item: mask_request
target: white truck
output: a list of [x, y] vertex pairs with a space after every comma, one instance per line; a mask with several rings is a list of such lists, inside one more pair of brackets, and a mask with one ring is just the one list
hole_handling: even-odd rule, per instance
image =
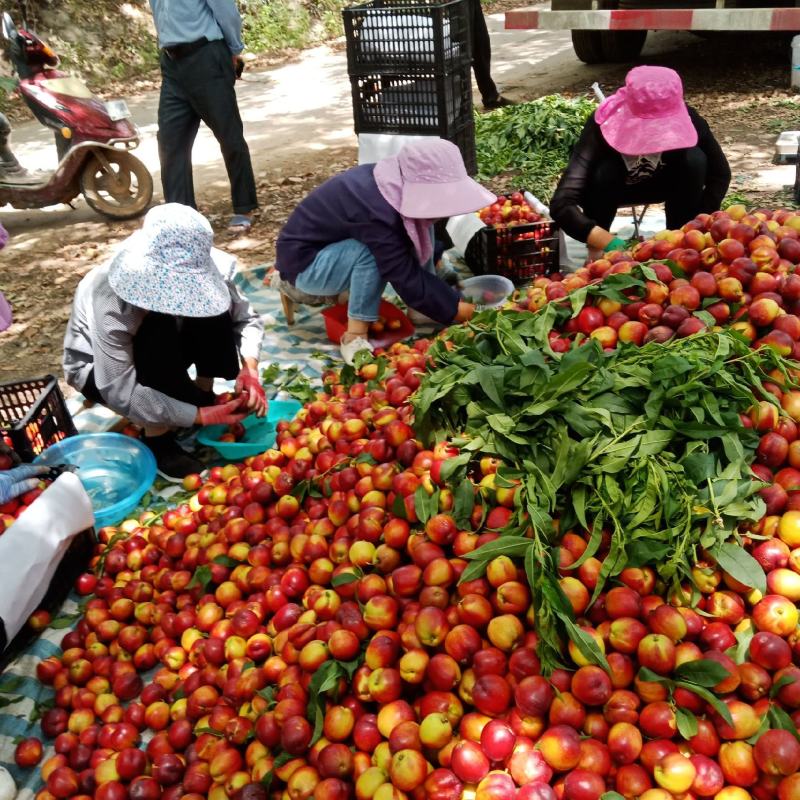
[[693, 3], [688, 0], [552, 0], [551, 9], [523, 8], [506, 12], [505, 29], [530, 29], [571, 30], [573, 46], [577, 57], [586, 64], [631, 61], [639, 55], [649, 30], [800, 32], [800, 9], [793, 0], [785, 0], [786, 6], [772, 0], [714, 0], [701, 0]]

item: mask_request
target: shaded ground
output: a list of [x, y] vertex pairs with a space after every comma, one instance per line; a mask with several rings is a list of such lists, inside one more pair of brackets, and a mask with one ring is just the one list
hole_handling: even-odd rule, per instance
[[[252, 94], [241, 102], [257, 173], [262, 208], [251, 235], [235, 240], [219, 239], [222, 246], [235, 251], [247, 266], [273, 260], [276, 235], [291, 210], [308, 191], [329, 176], [357, 162], [357, 155], [342, 53], [334, 46], [316, 54], [303, 53], [294, 63], [263, 71], [251, 66]], [[685, 79], [687, 98], [709, 122], [729, 156], [735, 177], [731, 190], [742, 194], [751, 204], [773, 206], [790, 202], [786, 186], [793, 178], [793, 170], [770, 168], [776, 134], [783, 129], [800, 129], [800, 104], [789, 90], [789, 39], [775, 36], [722, 36], [708, 41], [685, 33], [651, 34], [639, 63], [659, 63], [677, 68]], [[12, 232], [12, 241], [0, 257], [0, 286], [14, 307], [15, 321], [11, 329], [0, 335], [0, 382], [60, 372], [61, 343], [75, 285], [87, 271], [107, 257], [112, 247], [137, 226], [138, 222], [110, 223], [95, 215], [81, 200], [75, 209], [0, 213], [0, 220]], [[531, 32], [523, 34], [502, 31], [502, 17], [492, 19], [496, 76], [506, 94], [517, 100], [529, 100], [550, 92], [584, 93], [595, 79], [609, 92], [618, 86], [630, 65], [583, 66], [572, 54], [568, 33]], [[223, 229], [228, 213], [228, 188], [213, 139], [198, 167], [201, 207], [218, 229]], [[154, 173], [157, 169], [151, 124], [141, 151]], [[136, 101], [152, 116], [157, 98], [151, 93]], [[290, 75], [303, 75], [304, 86], [283, 85]], [[33, 140], [22, 144], [32, 156], [41, 145]], [[308, 70], [319, 76], [319, 85], [308, 85]], [[315, 93], [327, 96], [318, 102], [311, 97]], [[319, 57], [319, 69], [309, 59]]]

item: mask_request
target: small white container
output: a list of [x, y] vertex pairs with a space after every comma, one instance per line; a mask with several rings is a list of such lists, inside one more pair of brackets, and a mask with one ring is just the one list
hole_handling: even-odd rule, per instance
[[481, 275], [462, 280], [459, 285], [463, 296], [466, 301], [485, 308], [496, 308], [504, 304], [514, 290], [514, 284], [507, 278], [497, 275]]

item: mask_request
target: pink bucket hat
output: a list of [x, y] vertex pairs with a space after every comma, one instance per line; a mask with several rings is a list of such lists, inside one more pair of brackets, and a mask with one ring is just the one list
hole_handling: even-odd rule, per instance
[[682, 82], [678, 73], [668, 67], [640, 66], [630, 70], [626, 77], [625, 86], [602, 102], [595, 113], [595, 118], [607, 143], [621, 154], [633, 156], [686, 148], [695, 146], [698, 140], [697, 132], [691, 121], [683, 96]]
[[[413, 219], [434, 220], [473, 212], [496, 201], [496, 195], [486, 190], [468, 176], [461, 153], [456, 145], [446, 140], [432, 137], [409, 143], [396, 155], [377, 162], [374, 169], [375, 180], [388, 202], [404, 217]], [[386, 196], [395, 193], [400, 196], [395, 197]], [[385, 187], [394, 189], [385, 191]]]

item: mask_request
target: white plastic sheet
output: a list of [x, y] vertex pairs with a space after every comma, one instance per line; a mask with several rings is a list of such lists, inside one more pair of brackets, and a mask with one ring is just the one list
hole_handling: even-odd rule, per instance
[[64, 472], [24, 511], [12, 526], [0, 538], [0, 616], [5, 626], [7, 641], [11, 642], [44, 597], [55, 572], [74, 537], [95, 523], [90, 499], [76, 475]]

